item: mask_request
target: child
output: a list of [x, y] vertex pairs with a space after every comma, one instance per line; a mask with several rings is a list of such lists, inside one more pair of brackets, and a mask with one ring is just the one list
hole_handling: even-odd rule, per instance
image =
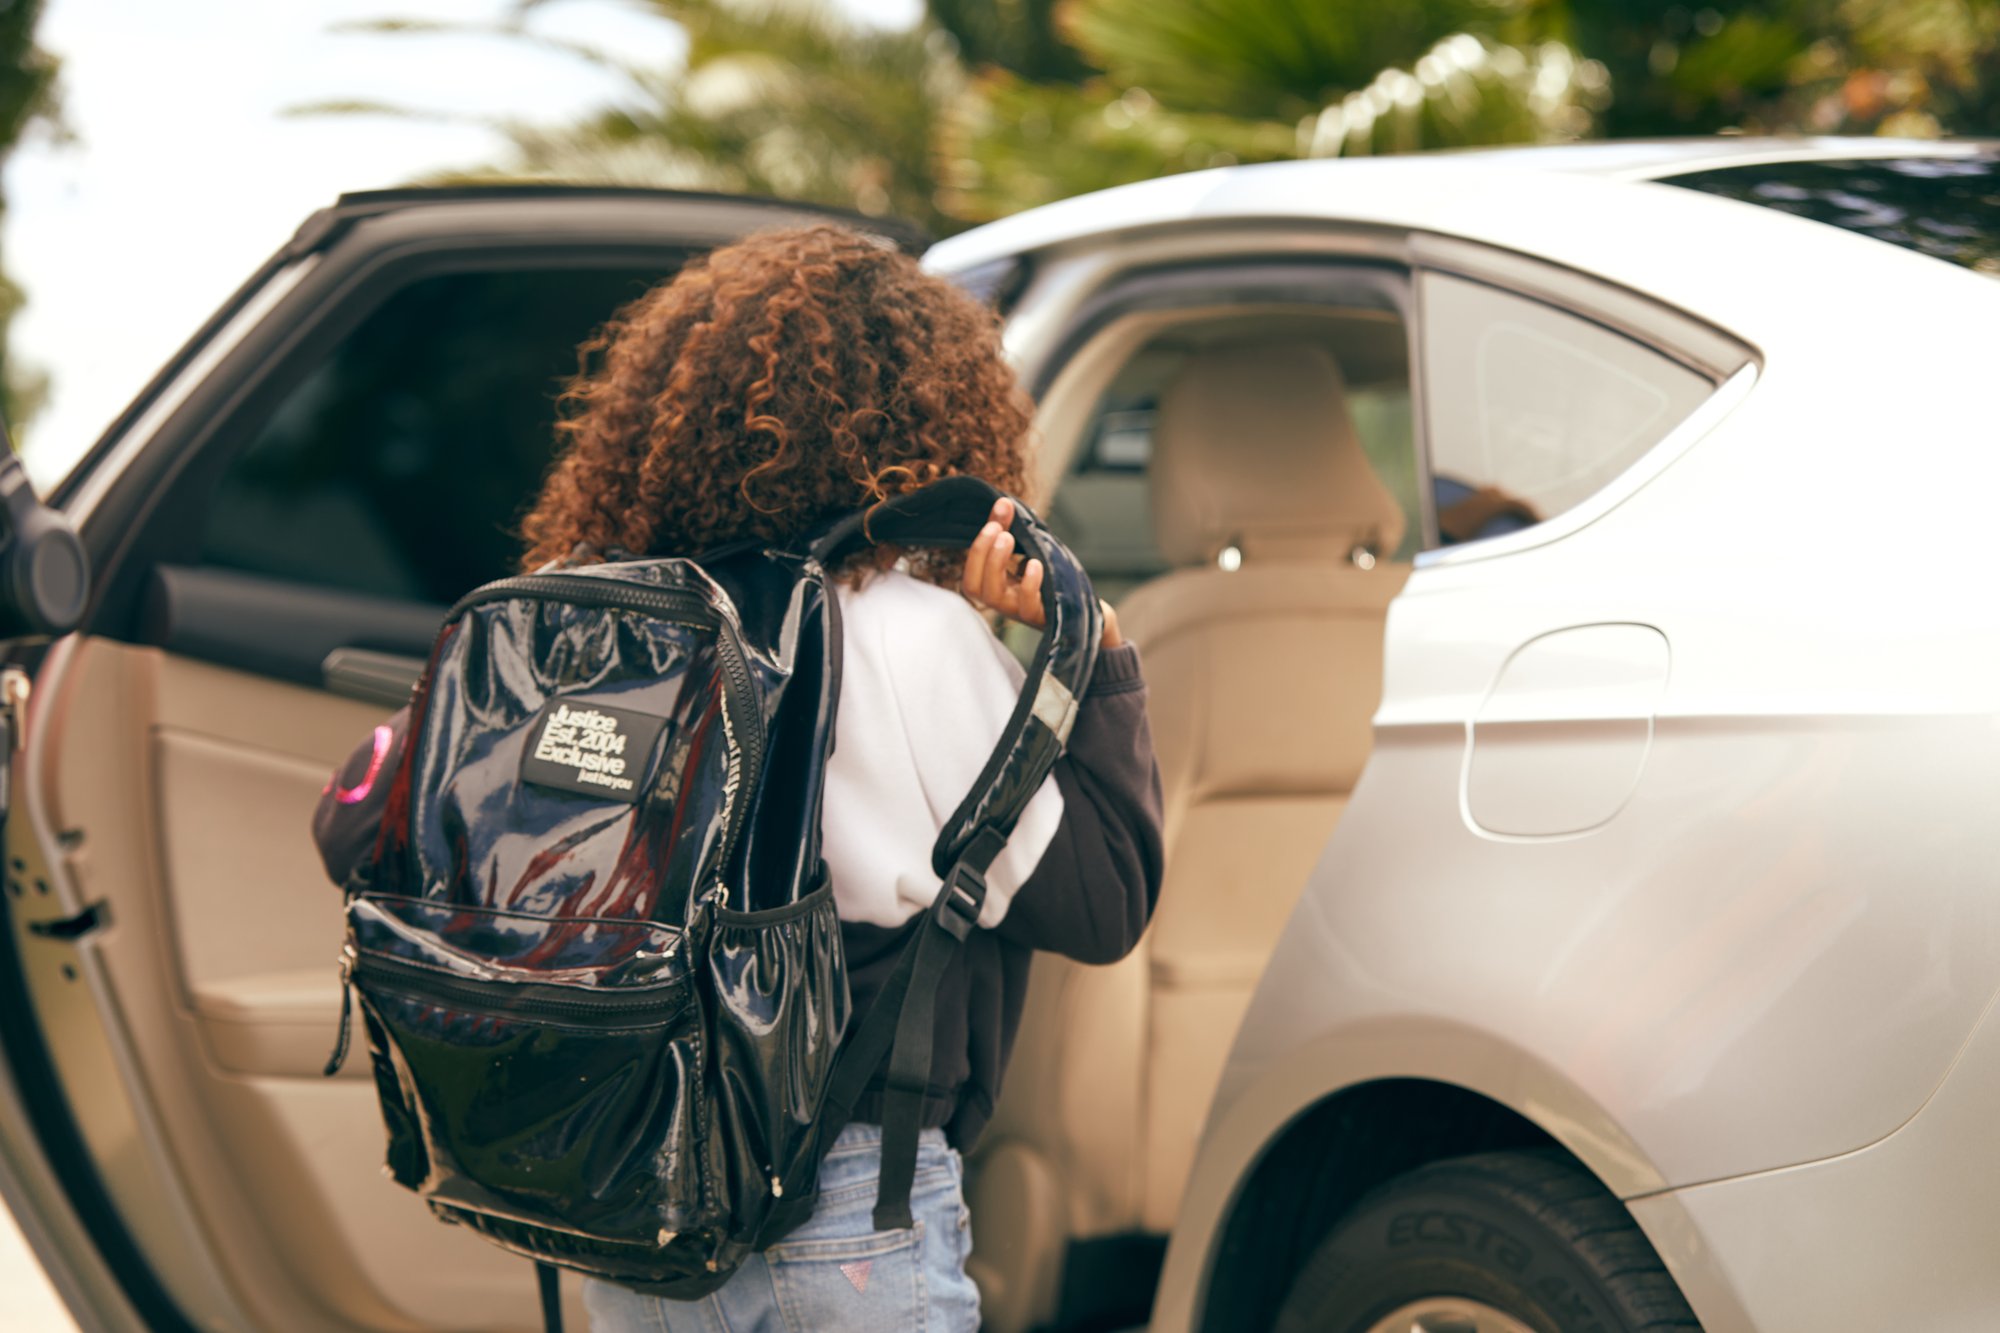
[[[971, 297], [883, 244], [833, 225], [756, 235], [716, 251], [625, 308], [585, 349], [586, 369], [563, 396], [565, 448], [523, 526], [530, 569], [584, 548], [690, 556], [743, 538], [786, 547], [823, 521], [946, 476], [972, 474], [1013, 495], [1028, 488], [1029, 405], [1002, 357], [995, 318]], [[871, 1214], [880, 1159], [880, 1091], [866, 1093], [825, 1159], [814, 1216], [700, 1302], [678, 1303], [591, 1279], [584, 1291], [595, 1333], [661, 1330], [974, 1333], [979, 1297], [964, 1268], [971, 1244], [959, 1161], [990, 1118], [1020, 1018], [1033, 950], [1107, 963], [1130, 951], [1149, 919], [1161, 880], [1161, 801], [1138, 660], [1106, 607], [1102, 648], [1062, 761], [1032, 800], [992, 870], [980, 926], [938, 989], [933, 1060], [908, 1231], [874, 1233]], [[824, 842], [859, 1025], [940, 883], [930, 867], [932, 842], [991, 754], [1018, 696], [1022, 673], [974, 607], [1039, 626], [1041, 565], [1016, 566], [1005, 499], [963, 558], [872, 549], [836, 573], [844, 627], [843, 682], [823, 805]], [[358, 749], [322, 798], [314, 830], [336, 883], [372, 849], [387, 784], [373, 779], [403, 742], [406, 712]]]

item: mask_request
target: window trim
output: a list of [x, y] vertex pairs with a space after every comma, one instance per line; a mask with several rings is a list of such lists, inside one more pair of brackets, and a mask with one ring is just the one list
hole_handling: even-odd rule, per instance
[[1437, 546], [1418, 552], [1412, 560], [1416, 570], [1453, 566], [1509, 555], [1547, 545], [1588, 527], [1630, 499], [1692, 448], [1737, 407], [1756, 385], [1760, 365], [1754, 360], [1745, 363], [1660, 440], [1639, 455], [1624, 470], [1584, 500], [1554, 516], [1520, 530], [1450, 546]]
[[686, 261], [694, 247], [672, 238], [581, 241], [567, 236], [543, 238], [438, 236], [363, 250], [349, 263], [330, 253], [309, 281], [294, 282], [269, 306], [257, 303], [262, 319], [223, 354], [185, 398], [175, 398], [170, 415], [134, 449], [130, 464], [109, 477], [84, 521], [86, 538], [103, 541], [105, 550], [96, 559], [100, 579], [86, 625], [87, 633], [136, 641], [153, 565], [191, 562], [207, 507], [189, 500], [203, 496], [289, 394], [333, 349], [401, 290], [424, 279], [454, 273], [660, 265], [663, 271]]
[[[1450, 237], [1415, 232], [1411, 236], [1413, 305], [1411, 378], [1427, 526], [1425, 547], [1412, 558], [1416, 571], [1460, 565], [1530, 550], [1558, 541], [1596, 522], [1646, 486], [1704, 437], [1748, 395], [1760, 375], [1761, 356], [1753, 346], [1686, 312], [1573, 269], [1521, 254]], [[1524, 529], [1446, 547], [1435, 526], [1435, 501], [1429, 413], [1429, 365], [1422, 351], [1429, 318], [1423, 307], [1423, 276], [1428, 273], [1465, 279], [1578, 319], [1636, 343], [1709, 380], [1714, 389], [1696, 408], [1584, 500]]]
[[[1120, 270], [1082, 298], [1066, 314], [1049, 353], [1036, 361], [1027, 384], [1039, 410], [1074, 365], [1098, 341], [1114, 335], [1130, 320], [1185, 310], [1192, 316], [1203, 309], [1243, 306], [1299, 307], [1317, 305], [1353, 308], [1357, 297], [1372, 298], [1402, 323], [1411, 397], [1413, 465], [1416, 477], [1420, 552], [1437, 544], [1435, 508], [1423, 414], [1416, 271], [1409, 265], [1377, 253], [1263, 254], [1235, 250]], [[1053, 468], [1043, 476], [1058, 486], [1076, 464], [1081, 438], [1044, 439]]]
[[[457, 277], [490, 278], [508, 274], [569, 274], [658, 268], [663, 277], [686, 263], [691, 253], [684, 247], [507, 247], [478, 252], [426, 252], [415, 258], [398, 258], [372, 270], [340, 307], [312, 325], [296, 344], [266, 364], [225, 421], [213, 425], [174, 473], [166, 503], [173, 520], [153, 517], [153, 564], [228, 570], [317, 591], [348, 592], [389, 602], [431, 603], [416, 592], [371, 591], [246, 565], [210, 562], [204, 540], [219, 496], [217, 489], [301, 388], [398, 298], [428, 282]], [[539, 483], [540, 469], [520, 500], [527, 501]], [[435, 602], [442, 612], [457, 596], [452, 593]], [[634, 286], [618, 305], [644, 290]], [[551, 432], [548, 442], [552, 458], [557, 438]], [[548, 381], [551, 394], [560, 376]], [[604, 307], [605, 319], [618, 307]]]
[[1123, 273], [1091, 295], [1071, 315], [1051, 354], [1037, 367], [1029, 388], [1039, 402], [1085, 346], [1130, 316], [1227, 305], [1319, 305], [1355, 307], [1371, 297], [1409, 324], [1414, 304], [1412, 276], [1406, 267], [1364, 260], [1241, 256], [1143, 268]]
[[1549, 306], [1636, 341], [1720, 385], [1759, 354], [1750, 345], [1714, 325], [1650, 297], [1581, 272], [1520, 253], [1435, 234], [1415, 233], [1410, 237], [1413, 277], [1430, 270], [1467, 279]]

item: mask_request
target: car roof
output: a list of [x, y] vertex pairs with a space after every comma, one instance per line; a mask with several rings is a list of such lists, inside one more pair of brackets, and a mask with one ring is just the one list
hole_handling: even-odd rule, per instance
[[1209, 217], [1330, 219], [1424, 228], [1435, 211], [1439, 230], [1453, 231], [1447, 199], [1458, 187], [1476, 184], [1483, 190], [1534, 190], [1550, 195], [1552, 206], [1577, 194], [1561, 182], [1588, 182], [1599, 189], [1630, 190], [1633, 209], [1650, 208], [1648, 182], [1703, 170], [1763, 163], [1922, 157], [1967, 157], [2000, 151], [2000, 139], [1906, 140], [1879, 138], [1713, 136], [1461, 149], [1377, 157], [1314, 159], [1225, 167], [1162, 177], [1075, 197], [998, 220], [935, 244], [925, 258], [929, 267], [954, 272], [1096, 235]]
[[1534, 171], [1575, 173], [1641, 180], [1716, 168], [1775, 162], [1846, 160], [1893, 157], [1963, 157], [2000, 148], [2000, 140], [1919, 140], [1872, 137], [1807, 136], [1725, 136], [1721, 135], [1542, 145], [1501, 146], [1439, 151], [1417, 155], [1435, 160], [1514, 166]]
[[666, 203], [681, 201], [770, 209], [774, 222], [796, 219], [799, 214], [813, 214], [882, 236], [907, 252], [921, 255], [932, 239], [921, 226], [898, 217], [867, 215], [845, 208], [776, 197], [641, 186], [541, 181], [494, 181], [406, 187], [342, 193], [331, 206], [318, 210], [303, 222], [287, 249], [294, 257], [323, 247], [357, 221], [444, 205], [476, 202], [490, 206], [514, 202], [631, 200]]

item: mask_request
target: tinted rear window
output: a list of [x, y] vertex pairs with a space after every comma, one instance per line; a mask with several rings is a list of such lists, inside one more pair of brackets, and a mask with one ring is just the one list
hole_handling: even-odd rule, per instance
[[2000, 278], [2000, 151], [1964, 158], [1894, 158], [1873, 160], [1797, 162], [1723, 168], [1664, 178], [1664, 182], [1776, 209], [1855, 232]]
[[389, 598], [448, 604], [471, 587], [511, 571], [521, 550], [515, 522], [535, 496], [555, 446], [555, 398], [565, 377], [578, 369], [577, 345], [618, 308], [672, 270], [664, 255], [659, 270], [557, 268], [462, 272], [421, 278], [391, 296], [305, 376], [221, 477], [204, 525], [201, 556], [206, 564]]

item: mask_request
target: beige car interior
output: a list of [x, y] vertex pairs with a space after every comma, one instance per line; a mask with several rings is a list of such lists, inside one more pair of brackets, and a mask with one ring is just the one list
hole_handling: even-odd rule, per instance
[[[36, 698], [54, 717], [39, 776], [53, 826], [85, 834], [68, 867], [114, 923], [100, 935], [114, 992], [167, 1160], [186, 1199], [185, 1222], [202, 1231], [250, 1328], [298, 1333], [442, 1329], [529, 1333], [540, 1327], [530, 1265], [432, 1217], [420, 1200], [382, 1177], [382, 1129], [366, 1059], [351, 1059], [336, 1079], [321, 1078], [336, 1026], [339, 907], [305, 829], [329, 771], [383, 718], [383, 708], [135, 646], [94, 638], [78, 644], [53, 694]], [[192, 1275], [165, 1271], [160, 1276], [179, 1295]], [[584, 1327], [570, 1283], [572, 1327]]]
[[[1052, 1312], [1069, 1241], [1169, 1230], [1211, 1089], [1262, 963], [1362, 767], [1378, 693], [1382, 620], [1406, 572], [1392, 561], [1406, 518], [1365, 457], [1347, 402], [1357, 360], [1388, 358], [1369, 378], [1407, 380], [1400, 324], [1373, 313], [1219, 311], [1135, 319], [1084, 350], [1049, 397], [1048, 438], [1077, 433], [1105, 385], [1144, 348], [1173, 343], [1176, 371], [1159, 398], [1151, 473], [1151, 532], [1169, 570], [1130, 593], [1120, 612], [1127, 633], [1144, 647], [1167, 800], [1169, 871], [1155, 925], [1135, 955], [1104, 969], [1041, 960], [1007, 1093], [971, 1177], [978, 1276], [995, 1333], [1028, 1329]], [[66, 832], [67, 874], [112, 922], [100, 935], [111, 1006], [129, 1038], [138, 1130], [112, 1153], [166, 1164], [172, 1203], [133, 1219], [149, 1252], [170, 1254], [198, 1236], [224, 1268], [216, 1285], [191, 1269], [160, 1274], [193, 1310], [217, 1310], [222, 1290], [237, 1307], [206, 1322], [296, 1333], [431, 1329], [523, 1333], [539, 1328], [531, 1265], [434, 1219], [417, 1198], [383, 1180], [381, 1131], [367, 1059], [322, 1079], [337, 1016], [338, 908], [306, 829], [328, 772], [382, 719], [383, 707], [106, 639], [70, 643], [38, 693], [34, 782], [49, 828]], [[174, 1247], [146, 1229], [186, 1229]], [[570, 1326], [584, 1327], [570, 1282]]]
[[[1138, 586], [1118, 606], [1123, 631], [1143, 649], [1165, 797], [1166, 877], [1153, 927], [1132, 956], [1105, 968], [1038, 958], [1023, 1027], [996, 1117], [969, 1170], [976, 1270], [991, 1333], [1017, 1333], [1047, 1321], [1056, 1310], [1069, 1243], [1170, 1230], [1211, 1093], [1251, 992], [1295, 899], [1345, 805], [1369, 751], [1386, 611], [1409, 571], [1390, 560], [1406, 529], [1405, 511], [1371, 467], [1355, 425], [1341, 364], [1329, 348], [1355, 329], [1324, 318], [1316, 337], [1308, 320], [1274, 339], [1271, 319], [1212, 321], [1183, 351], [1156, 404], [1149, 481], [1153, 537], [1169, 571]], [[1044, 417], [1045, 435], [1058, 439], [1063, 423]]]

